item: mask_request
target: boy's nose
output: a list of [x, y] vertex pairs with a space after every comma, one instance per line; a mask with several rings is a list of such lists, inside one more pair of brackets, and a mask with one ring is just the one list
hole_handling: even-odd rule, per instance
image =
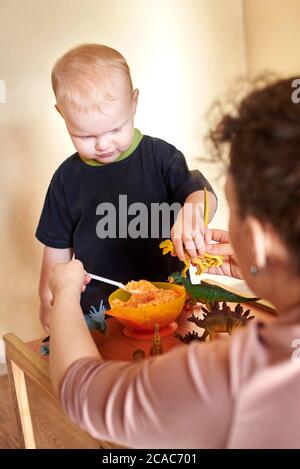
[[98, 138], [95, 145], [96, 151], [104, 151], [108, 149], [109, 148], [109, 144], [108, 139], [104, 138]]

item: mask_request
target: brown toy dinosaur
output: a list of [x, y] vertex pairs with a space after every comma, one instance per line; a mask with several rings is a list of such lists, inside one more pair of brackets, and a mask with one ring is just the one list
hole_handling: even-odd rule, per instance
[[205, 341], [208, 336], [212, 341], [218, 333], [228, 333], [229, 335], [238, 327], [246, 325], [248, 321], [254, 319], [254, 316], [249, 316], [251, 310], [244, 311], [242, 305], [237, 304], [234, 310], [230, 309], [226, 302], [222, 302], [222, 307], [220, 307], [220, 303], [216, 302], [211, 305], [209, 309], [202, 307], [203, 315], [203, 319], [198, 318], [193, 314], [187, 320], [194, 323], [199, 327], [205, 329], [201, 337], [195, 332], [183, 336], [177, 333], [174, 334], [178, 339], [185, 343], [189, 343], [194, 340]]

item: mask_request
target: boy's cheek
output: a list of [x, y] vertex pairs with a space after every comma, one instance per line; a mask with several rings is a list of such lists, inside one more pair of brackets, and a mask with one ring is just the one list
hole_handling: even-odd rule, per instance
[[78, 142], [73, 142], [75, 147], [77, 151], [80, 155], [88, 157], [94, 155], [91, 155], [91, 150], [88, 146]]
[[119, 146], [118, 150], [121, 152], [123, 152], [127, 150], [132, 144], [133, 143], [133, 139], [134, 135], [131, 135], [133, 136], [127, 134], [123, 139], [119, 141]]
[[87, 152], [90, 145], [87, 145], [82, 139], [76, 138], [70, 135], [72, 142], [74, 146], [78, 152]]

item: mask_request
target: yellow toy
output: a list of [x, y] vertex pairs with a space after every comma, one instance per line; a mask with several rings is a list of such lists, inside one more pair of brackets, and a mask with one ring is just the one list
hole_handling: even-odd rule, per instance
[[[200, 275], [208, 269], [208, 268], [221, 266], [223, 262], [223, 256], [214, 255], [207, 253], [201, 256], [198, 256], [192, 259], [184, 248], [185, 258], [184, 262], [185, 266], [181, 273], [183, 277], [186, 277], [186, 273], [190, 267], [191, 263], [196, 266], [196, 274]], [[172, 254], [176, 254], [175, 248], [173, 242], [170, 240], [166, 240], [161, 242], [159, 246], [163, 251], [162, 254], [164, 255], [170, 252]], [[206, 189], [204, 189], [204, 226], [207, 227], [208, 225], [208, 216], [209, 212], [208, 205], [208, 197]]]
[[[196, 266], [196, 275], [200, 275], [208, 269], [207, 268], [220, 266], [223, 262], [223, 256], [219, 256], [213, 255], [206, 253], [202, 256], [198, 256], [192, 259], [189, 255], [184, 248], [184, 251], [186, 258], [184, 261], [185, 266], [181, 273], [186, 278], [186, 273], [190, 267], [191, 263]], [[163, 251], [163, 255], [168, 254], [166, 253], [176, 254], [173, 242], [170, 240], [166, 240], [161, 242], [159, 246]]]

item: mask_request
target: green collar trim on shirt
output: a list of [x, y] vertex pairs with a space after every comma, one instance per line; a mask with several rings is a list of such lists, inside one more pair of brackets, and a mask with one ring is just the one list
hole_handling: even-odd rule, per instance
[[[143, 135], [138, 129], [134, 129], [134, 134], [133, 141], [130, 147], [125, 151], [119, 155], [119, 157], [112, 163], [118, 162], [125, 159], [131, 155], [136, 149], [140, 143], [143, 137]], [[91, 160], [83, 157], [79, 155], [80, 159], [85, 163], [91, 166], [103, 166], [107, 165], [105, 163], [101, 163], [95, 160]]]

